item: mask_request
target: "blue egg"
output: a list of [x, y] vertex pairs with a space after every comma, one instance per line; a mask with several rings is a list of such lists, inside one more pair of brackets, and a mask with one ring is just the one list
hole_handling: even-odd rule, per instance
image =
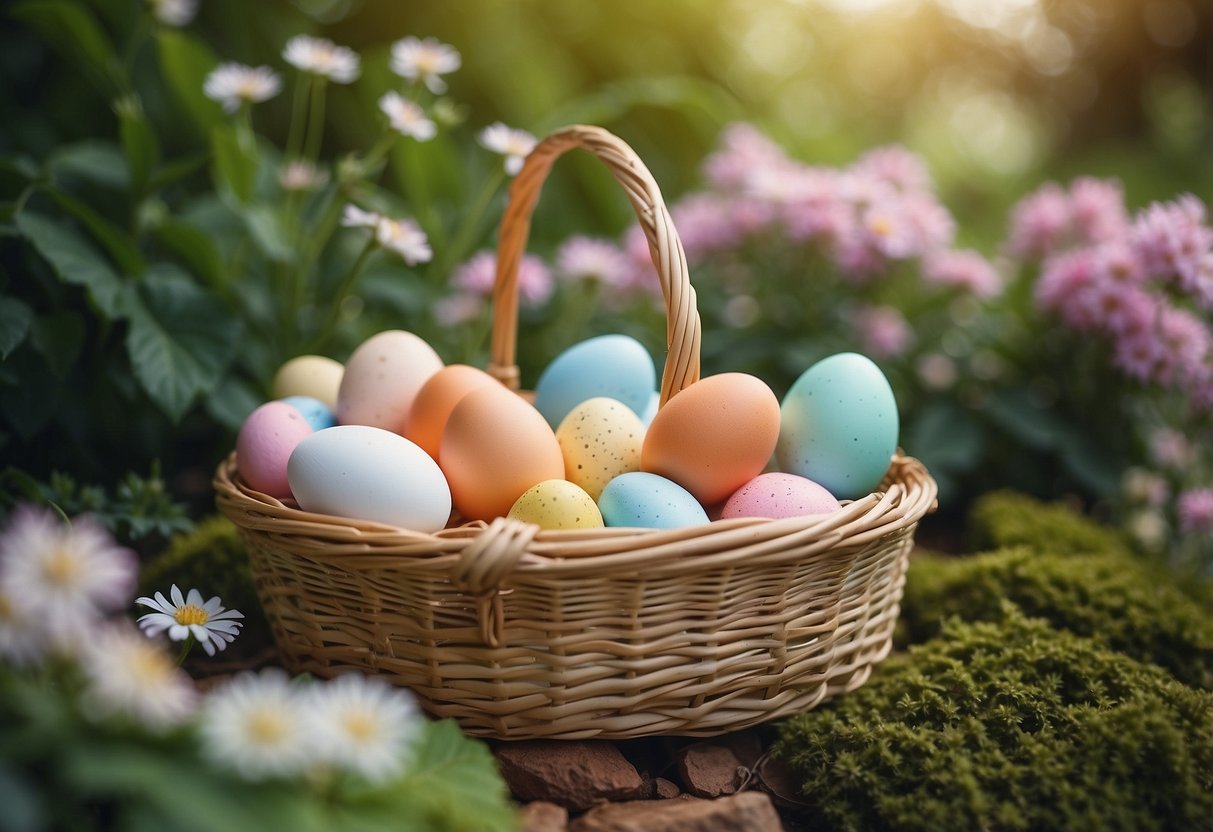
[[312, 427], [313, 431], [317, 431], [336, 425], [336, 420], [333, 411], [322, 401], [313, 397], [301, 395], [296, 395], [283, 398], [282, 402], [292, 407], [301, 414], [306, 422]]
[[899, 414], [893, 391], [882, 371], [867, 357], [854, 353], [840, 353], [821, 360], [805, 371], [789, 389], [781, 405], [781, 426], [776, 452], [779, 470], [816, 481], [839, 499], [856, 499], [875, 491], [887, 470], [897, 447], [899, 432]]
[[706, 524], [710, 521], [704, 509], [690, 492], [667, 478], [647, 472], [630, 472], [619, 475], [608, 482], [599, 498], [598, 503], [605, 525], [611, 527], [670, 529]]
[[643, 425], [647, 428], [652, 422], [658, 411], [660, 402], [660, 391], [653, 391], [647, 404], [644, 410], [639, 414]]
[[571, 410], [587, 399], [603, 396], [622, 402], [638, 415], [645, 411], [655, 386], [656, 374], [653, 359], [643, 345], [630, 336], [615, 334], [595, 337], [579, 343], [559, 354], [542, 372], [535, 386], [535, 406], [554, 429]]

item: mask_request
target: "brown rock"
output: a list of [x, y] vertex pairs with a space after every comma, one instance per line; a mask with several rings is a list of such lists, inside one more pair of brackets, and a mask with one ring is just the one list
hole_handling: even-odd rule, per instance
[[564, 807], [545, 801], [534, 801], [523, 805], [519, 811], [519, 832], [566, 832], [568, 824], [568, 811]]
[[724, 746], [711, 743], [696, 743], [683, 749], [678, 759], [678, 770], [686, 790], [697, 797], [712, 798], [735, 793], [741, 781], [738, 769], [743, 768], [732, 750]]
[[681, 792], [677, 784], [665, 778], [657, 778], [655, 782], [655, 796], [659, 799], [669, 799], [677, 797]]
[[753, 768], [760, 760], [764, 752], [763, 743], [756, 731], [751, 729], [720, 736], [712, 739], [713, 744], [723, 745], [731, 750], [737, 758], [740, 764], [748, 768]]
[[783, 827], [768, 796], [760, 792], [746, 792], [732, 796], [713, 800], [684, 797], [671, 800], [637, 801], [604, 804], [593, 809], [571, 823], [568, 832], [650, 832], [655, 829], [664, 832], [783, 832]]
[[788, 764], [779, 757], [772, 755], [763, 759], [755, 770], [757, 784], [765, 791], [771, 795], [775, 805], [780, 808], [797, 810], [806, 808], [810, 805], [800, 793], [799, 782]]
[[599, 802], [614, 800], [630, 800], [645, 796], [646, 784], [633, 765], [626, 760], [613, 743], [602, 741], [547, 741], [541, 740], [506, 744], [497, 748], [496, 757], [503, 778], [516, 798], [522, 801], [550, 801], [571, 810], [584, 810]]

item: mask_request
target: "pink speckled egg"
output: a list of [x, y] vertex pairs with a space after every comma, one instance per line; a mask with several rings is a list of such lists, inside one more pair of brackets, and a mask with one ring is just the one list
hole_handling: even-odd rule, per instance
[[778, 472], [771, 472], [757, 476], [738, 489], [726, 502], [720, 514], [721, 519], [744, 517], [760, 517], [774, 519], [806, 515], [827, 514], [840, 508], [839, 502], [827, 489], [812, 480], [796, 475]]
[[312, 427], [297, 409], [282, 401], [271, 401], [256, 408], [245, 420], [238, 434], [236, 443], [237, 465], [240, 475], [251, 488], [277, 498], [288, 498], [292, 495], [287, 476], [287, 466], [290, 455], [302, 440], [313, 433]]

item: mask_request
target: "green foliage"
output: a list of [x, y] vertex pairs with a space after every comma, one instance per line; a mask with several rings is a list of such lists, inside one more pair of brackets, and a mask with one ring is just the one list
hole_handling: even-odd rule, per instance
[[114, 719], [97, 721], [82, 717], [67, 686], [0, 668], [0, 797], [6, 810], [0, 816], [3, 832], [22, 832], [45, 829], [118, 830], [176, 829], [185, 832], [234, 832], [247, 829], [291, 829], [300, 832], [325, 832], [332, 829], [455, 832], [503, 832], [515, 828], [514, 814], [490, 753], [482, 743], [466, 738], [452, 721], [426, 722], [412, 748], [412, 759], [402, 777], [379, 788], [350, 781], [273, 780], [256, 784], [245, 781], [203, 758], [190, 726], [159, 735]]
[[243, 627], [239, 636], [226, 650], [224, 655], [230, 657], [252, 656], [272, 643], [272, 635], [252, 581], [248, 555], [234, 524], [220, 514], [200, 520], [192, 531], [175, 537], [164, 551], [145, 565], [139, 576], [139, 595], [153, 596], [157, 591], [166, 595], [174, 583], [184, 592], [196, 587], [205, 599], [217, 594], [228, 609], [235, 609], [244, 614]]
[[1098, 641], [1105, 646], [1141, 661], [1160, 665], [1186, 684], [1213, 690], [1213, 607], [1195, 602], [1176, 585], [1173, 576], [1154, 565], [1124, 554], [1110, 553], [1057, 555], [1021, 547], [961, 558], [919, 556], [912, 559], [903, 600], [901, 622], [911, 642], [922, 642], [936, 635], [946, 619], [956, 617], [966, 621], [998, 621], [1004, 617], [1003, 603], [1010, 601], [1029, 616], [1045, 619], [1054, 626]]
[[1001, 622], [948, 622], [938, 638], [887, 661], [863, 688], [781, 724], [777, 752], [790, 763], [808, 802], [811, 828], [838, 830], [1055, 830], [1213, 830], [1213, 694], [1187, 687], [1162, 671], [1008, 608]]
[[975, 501], [969, 514], [969, 536], [973, 549], [988, 549], [1023, 545], [1037, 550], [1060, 554], [1083, 553], [1129, 553], [1128, 542], [1120, 532], [1087, 520], [1063, 503], [1050, 503], [1005, 489], [985, 493]]

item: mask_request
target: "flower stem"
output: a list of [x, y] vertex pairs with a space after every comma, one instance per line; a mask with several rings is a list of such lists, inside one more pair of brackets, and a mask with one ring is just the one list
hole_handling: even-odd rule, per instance
[[481, 191], [467, 213], [463, 222], [458, 228], [451, 242], [434, 262], [429, 272], [437, 275], [436, 280], [445, 280], [451, 268], [466, 257], [487, 211], [500, 187], [505, 177], [505, 172], [499, 168], [495, 175], [487, 179]]
[[314, 352], [322, 345], [327, 342], [339, 320], [341, 306], [348, 295], [370, 256], [379, 246], [373, 230], [371, 236], [349, 269], [342, 278], [337, 290], [329, 304], [326, 317], [311, 344], [305, 352], [309, 353]]
[[196, 642], [194, 635], [191, 632], [185, 641], [176, 661], [176, 664], [179, 668], [184, 662]]
[[288, 162], [295, 160], [301, 151], [302, 133], [305, 122], [310, 77], [301, 73], [296, 82], [293, 97], [285, 156]]
[[306, 134], [304, 154], [307, 161], [317, 162], [322, 143], [324, 126], [325, 96], [325, 81], [317, 76], [312, 82], [311, 99], [309, 110], [309, 123]]

